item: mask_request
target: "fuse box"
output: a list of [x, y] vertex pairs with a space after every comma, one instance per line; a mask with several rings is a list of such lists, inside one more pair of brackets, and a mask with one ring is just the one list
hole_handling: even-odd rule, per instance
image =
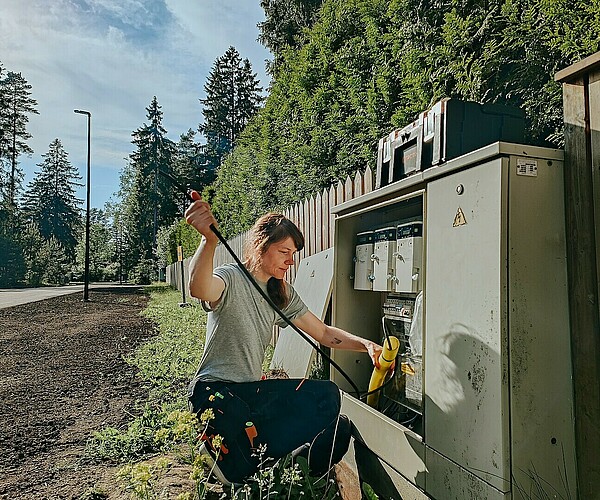
[[[330, 375], [343, 391], [342, 411], [351, 418], [367, 448], [384, 467], [403, 498], [418, 498], [417, 491], [431, 498], [455, 500], [470, 498], [521, 500], [536, 486], [535, 477], [540, 478], [548, 494], [577, 499], [572, 398], [564, 220], [562, 151], [517, 144], [497, 142], [461, 156], [461, 148], [440, 149], [438, 164], [335, 207], [334, 286], [332, 319], [333, 325], [382, 344], [388, 334], [397, 336], [401, 342], [394, 375], [383, 390], [377, 408], [367, 406], [333, 367]], [[378, 273], [375, 263], [373, 289], [363, 288], [356, 276], [354, 259], [360, 234], [374, 231], [373, 253], [383, 265]], [[333, 350], [333, 357], [363, 392], [367, 389], [373, 366], [367, 354]], [[447, 162], [442, 159], [450, 153], [460, 155]], [[363, 480], [376, 485], [380, 479], [367, 477]], [[511, 122], [500, 116], [498, 126]], [[549, 395], [561, 404], [548, 404]]]

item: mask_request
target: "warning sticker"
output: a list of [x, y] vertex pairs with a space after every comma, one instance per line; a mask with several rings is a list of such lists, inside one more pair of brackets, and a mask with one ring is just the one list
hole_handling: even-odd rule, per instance
[[532, 159], [524, 158], [517, 158], [517, 165], [516, 174], [522, 176], [537, 177], [537, 161]]
[[453, 221], [453, 227], [456, 227], [461, 226], [467, 224], [466, 218], [461, 208], [459, 207]]

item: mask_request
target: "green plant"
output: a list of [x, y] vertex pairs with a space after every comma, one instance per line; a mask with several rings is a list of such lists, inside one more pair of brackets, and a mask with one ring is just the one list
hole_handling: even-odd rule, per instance
[[364, 494], [367, 499], [368, 500], [377, 500], [379, 499], [378, 495], [374, 492], [373, 488], [367, 483], [363, 483], [362, 485], [362, 489]]
[[171, 465], [171, 463], [168, 459], [161, 457], [153, 463], [128, 464], [119, 470], [118, 475], [120, 481], [124, 484], [125, 490], [130, 492], [133, 498], [138, 498], [144, 500], [148, 500], [160, 498], [160, 494], [155, 491], [159, 479], [164, 475]]
[[[119, 480], [135, 499], [159, 499], [164, 492], [156, 491], [160, 478], [170, 468], [163, 462], [139, 462], [151, 454], [160, 454], [163, 459], [167, 453], [176, 461], [189, 467], [190, 477], [194, 484], [194, 492], [181, 491], [178, 500], [215, 498], [226, 491], [230, 498], [243, 500], [266, 499], [292, 499], [300, 497], [330, 499], [339, 494], [335, 482], [328, 477], [315, 478], [310, 476], [306, 459], [288, 456], [274, 462], [268, 459], [264, 448], [260, 459], [261, 465], [258, 471], [242, 485], [230, 489], [219, 484], [200, 449], [205, 424], [215, 416], [209, 409], [198, 417], [187, 410], [187, 398], [184, 389], [199, 361], [204, 341], [206, 315], [199, 307], [179, 308], [179, 293], [166, 285], [156, 284], [146, 287], [151, 299], [142, 314], [157, 323], [158, 334], [138, 349], [127, 361], [137, 367], [141, 376], [151, 387], [149, 400], [124, 430], [109, 427], [95, 433], [88, 441], [87, 456], [126, 464], [119, 473]], [[214, 449], [219, 449], [219, 436], [212, 442]], [[268, 354], [266, 359], [267, 367], [270, 360]]]
[[167, 417], [169, 409], [167, 405], [160, 407], [147, 403], [143, 408], [142, 413], [136, 417], [130, 422], [124, 431], [113, 427], [108, 427], [94, 433], [87, 443], [86, 450], [86, 455], [100, 459], [120, 463], [140, 458], [158, 451], [162, 448], [156, 443], [155, 436], [157, 430], [163, 427], [163, 423]]
[[293, 458], [290, 454], [274, 463], [266, 457], [266, 449], [262, 448], [259, 453], [260, 457], [260, 469], [242, 485], [234, 490], [232, 497], [239, 500], [268, 499], [289, 499], [304, 498], [311, 499], [315, 498], [329, 500], [340, 495], [334, 479], [328, 474], [320, 477], [312, 477], [310, 473], [307, 460], [302, 457]]

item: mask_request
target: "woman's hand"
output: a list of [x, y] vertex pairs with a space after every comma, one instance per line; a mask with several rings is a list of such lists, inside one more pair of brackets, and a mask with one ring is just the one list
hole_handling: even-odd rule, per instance
[[201, 195], [196, 191], [192, 189], [190, 195], [194, 200], [187, 209], [185, 213], [186, 222], [193, 227], [205, 237], [207, 241], [218, 243], [218, 238], [209, 226], [213, 225], [217, 228], [217, 222], [208, 203], [202, 199]]
[[366, 348], [369, 355], [375, 367], [378, 368], [380, 367], [379, 362], [379, 358], [383, 350], [382, 346], [370, 341], [367, 341]]

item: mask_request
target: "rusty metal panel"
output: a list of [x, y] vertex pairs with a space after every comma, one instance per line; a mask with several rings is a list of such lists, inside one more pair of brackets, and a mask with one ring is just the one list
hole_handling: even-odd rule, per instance
[[507, 158], [499, 158], [432, 182], [428, 185], [426, 246], [427, 266], [425, 305], [425, 440], [427, 445], [502, 491], [510, 490], [510, 471], [509, 452], [506, 305], [506, 178], [502, 173]]

